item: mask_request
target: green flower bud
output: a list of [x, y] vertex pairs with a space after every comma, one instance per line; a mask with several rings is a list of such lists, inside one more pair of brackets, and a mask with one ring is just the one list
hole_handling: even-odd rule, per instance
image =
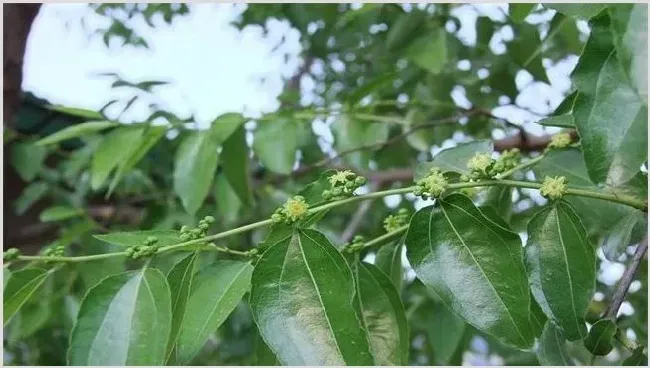
[[564, 148], [570, 145], [572, 141], [570, 134], [566, 133], [560, 133], [555, 135], [551, 138], [551, 142], [547, 145], [549, 149], [556, 148]]
[[438, 197], [447, 189], [448, 183], [443, 174], [438, 168], [432, 168], [427, 176], [417, 182], [418, 187], [421, 188], [420, 196], [425, 199], [429, 196]]
[[209, 224], [211, 224], [215, 222], [215, 218], [213, 216], [209, 216], [209, 215], [204, 218], [204, 220]]
[[564, 176], [560, 176], [552, 177], [546, 176], [540, 190], [541, 195], [549, 199], [554, 200], [560, 199], [566, 192], [567, 188], [567, 181]]
[[366, 178], [361, 176], [357, 176], [354, 182], [357, 187], [359, 187], [366, 184], [367, 180]]
[[336, 186], [338, 184], [344, 184], [348, 181], [348, 177], [350, 176], [354, 176], [355, 175], [352, 171], [348, 170], [344, 170], [346, 171], [338, 171], [334, 174], [329, 177], [328, 179], [329, 181], [332, 186]]
[[187, 233], [190, 229], [187, 225], [183, 225], [180, 229], [180, 232], [183, 233]]

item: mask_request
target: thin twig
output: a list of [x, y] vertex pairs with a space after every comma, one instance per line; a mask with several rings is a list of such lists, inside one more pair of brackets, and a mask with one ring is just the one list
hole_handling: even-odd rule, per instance
[[639, 267], [644, 256], [647, 251], [647, 233], [638, 246], [632, 260], [626, 269], [613, 296], [611, 305], [605, 314], [606, 318], [615, 319], [622, 303], [633, 280], [635, 274]]

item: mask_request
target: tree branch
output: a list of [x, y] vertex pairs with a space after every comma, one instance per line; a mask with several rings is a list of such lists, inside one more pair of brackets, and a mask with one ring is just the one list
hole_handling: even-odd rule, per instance
[[637, 248], [631, 262], [625, 271], [613, 296], [612, 302], [605, 314], [606, 318], [615, 319], [622, 303], [633, 280], [634, 276], [638, 269], [647, 250], [648, 243], [647, 234], [640, 243]]

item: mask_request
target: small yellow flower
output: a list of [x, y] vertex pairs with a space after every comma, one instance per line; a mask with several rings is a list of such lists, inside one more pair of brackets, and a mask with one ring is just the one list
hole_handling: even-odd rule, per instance
[[308, 205], [305, 200], [302, 196], [296, 196], [289, 199], [284, 205], [284, 211], [285, 215], [293, 221], [295, 221], [301, 218], [306, 214], [308, 209]]
[[417, 182], [418, 186], [421, 188], [424, 193], [427, 193], [434, 197], [438, 197], [446, 190], [448, 183], [443, 174], [440, 170], [436, 168], [432, 168], [427, 176]]
[[351, 171], [349, 170], [345, 170], [343, 171], [338, 171], [334, 174], [332, 175], [328, 178], [332, 186], [334, 186], [338, 183], [344, 184], [347, 182], [347, 178], [355, 174]]
[[467, 167], [471, 170], [485, 173], [489, 166], [495, 161], [491, 157], [491, 155], [487, 153], [478, 153], [468, 161]]
[[564, 176], [552, 177], [546, 176], [542, 185], [540, 189], [540, 193], [545, 197], [554, 200], [561, 198], [566, 192], [567, 188], [567, 181]]
[[551, 142], [548, 145], [549, 148], [564, 148], [571, 144], [572, 139], [571, 138], [570, 134], [566, 133], [560, 133], [555, 135], [551, 138]]

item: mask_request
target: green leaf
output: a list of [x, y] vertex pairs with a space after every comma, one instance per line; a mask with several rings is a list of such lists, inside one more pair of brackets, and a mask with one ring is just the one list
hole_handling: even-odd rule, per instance
[[495, 210], [507, 223], [512, 215], [513, 206], [512, 199], [512, 193], [513, 189], [509, 187], [503, 186], [488, 188], [485, 199], [482, 203], [482, 206], [488, 206]]
[[574, 104], [573, 113], [577, 129], [580, 137], [589, 176], [594, 183], [604, 183], [611, 186], [619, 186], [632, 178], [647, 158], [647, 107], [639, 98], [635, 91], [627, 84], [612, 43], [609, 18], [604, 15], [594, 19], [589, 40], [577, 65], [572, 74], [572, 79], [579, 92]]
[[643, 353], [644, 347], [640, 346], [633, 350], [632, 355], [622, 361], [621, 366], [647, 366], [648, 364], [647, 356]]
[[364, 328], [367, 332], [372, 354], [377, 365], [404, 365], [408, 364], [409, 342], [408, 326], [403, 306], [397, 291], [389, 278], [374, 265], [363, 263], [353, 265], [357, 280], [357, 291], [359, 295], [361, 318]]
[[218, 261], [209, 268], [205, 269], [198, 274], [187, 303], [185, 316], [179, 332], [177, 346], [177, 356], [179, 364], [187, 364], [201, 349], [209, 337], [225, 320], [235, 308], [249, 288], [253, 268], [250, 263], [231, 261]]
[[294, 163], [296, 159], [296, 151], [298, 147], [298, 131], [297, 122], [292, 119], [284, 117], [280, 117], [270, 121], [265, 120], [259, 122], [254, 134], [253, 149], [263, 165], [271, 171], [276, 173], [288, 175], [293, 171]]
[[612, 227], [608, 231], [604, 237], [602, 246], [605, 257], [609, 260], [613, 261], [617, 261], [622, 254], [624, 254], [627, 248], [631, 243], [632, 233], [635, 226], [639, 223], [643, 222], [644, 218], [643, 214], [638, 211], [630, 211], [616, 221]]
[[552, 126], [568, 128], [575, 128], [574, 118], [572, 114], [574, 102], [578, 94], [577, 92], [573, 92], [563, 100], [550, 117], [545, 118], [538, 121], [538, 125], [539, 124], [547, 126]]
[[468, 161], [478, 153], [491, 153], [493, 149], [492, 141], [488, 140], [477, 140], [440, 151], [431, 161], [418, 164], [415, 171], [414, 180], [419, 180], [423, 178], [427, 175], [431, 167], [438, 167], [444, 172], [453, 172], [461, 174], [469, 174], [470, 172], [467, 166]]
[[194, 252], [175, 264], [169, 272], [167, 276], [167, 281], [170, 287], [172, 321], [170, 338], [167, 345], [167, 353], [165, 361], [167, 364], [174, 363], [178, 361], [176, 346], [182, 324], [186, 314], [186, 308], [190, 293], [194, 284], [194, 279], [196, 268], [197, 258], [200, 252]]
[[276, 366], [280, 365], [277, 358], [264, 341], [261, 335], [257, 331], [255, 334], [255, 340], [253, 350], [253, 365], [258, 366]]
[[48, 222], [59, 221], [75, 217], [83, 216], [84, 213], [83, 210], [73, 208], [65, 206], [54, 206], [46, 209], [40, 214], [39, 218], [41, 222]]
[[177, 150], [175, 158], [173, 178], [174, 182], [174, 189], [181, 200], [184, 208], [191, 214], [195, 214], [202, 204], [209, 192], [216, 172], [219, 155], [219, 144], [213, 132], [206, 130], [193, 133], [184, 139]]
[[406, 237], [407, 257], [417, 276], [424, 284], [431, 288], [442, 301], [468, 322], [480, 330], [497, 338], [506, 344], [525, 349], [530, 348], [534, 342], [530, 318], [530, 294], [524, 264], [522, 248], [519, 236], [491, 220], [475, 207], [469, 198], [460, 194], [453, 194], [438, 200], [436, 204], [419, 210], [412, 218]]
[[647, 6], [631, 3], [633, 4], [613, 4], [608, 7], [611, 20], [611, 28], [613, 33], [614, 41], [618, 57], [629, 82], [636, 90], [644, 104], [647, 105], [648, 63], [648, 51], [647, 47], [648, 41], [647, 29], [648, 23], [648, 11]]
[[87, 123], [76, 124], [63, 129], [36, 142], [36, 145], [40, 145], [42, 146], [57, 143], [64, 140], [86, 136], [118, 125], [118, 123], [107, 121], [92, 121]]
[[165, 353], [171, 327], [172, 318], [169, 286], [163, 274], [157, 269], [145, 268], [137, 271], [132, 271], [107, 277], [89, 291], [82, 302], [76, 322], [71, 334], [68, 355], [68, 365], [163, 365], [165, 361]]
[[3, 296], [3, 323], [5, 327], [8, 321], [16, 314], [25, 303], [43, 283], [50, 272], [39, 268], [25, 268], [12, 273], [4, 287]]
[[400, 14], [395, 22], [391, 26], [386, 38], [386, 49], [392, 52], [407, 46], [417, 33], [419, 28], [422, 26], [426, 18], [426, 13], [417, 11]]
[[547, 366], [571, 366], [575, 365], [571, 359], [566, 344], [566, 339], [560, 330], [554, 326], [552, 322], [547, 321], [542, 332], [537, 350], [537, 355], [540, 365]]
[[535, 299], [549, 319], [561, 329], [568, 340], [573, 341], [584, 338], [586, 334], [585, 315], [594, 292], [596, 273], [596, 257], [594, 247], [588, 242], [586, 232], [578, 216], [568, 203], [561, 201], [544, 208], [530, 220], [528, 227], [528, 240], [525, 249], [531, 287]]
[[463, 319], [458, 316], [454, 313], [442, 303], [436, 303], [431, 305], [430, 313], [431, 317], [429, 321], [425, 326], [425, 330], [433, 351], [434, 360], [435, 365], [452, 365], [452, 361], [454, 354], [458, 351], [464, 336], [467, 326]]
[[230, 136], [238, 130], [243, 125], [245, 121], [244, 117], [240, 114], [236, 113], [228, 113], [221, 115], [214, 120], [211, 125], [210, 130], [214, 135], [214, 137], [219, 144], [226, 142]]
[[599, 356], [607, 355], [613, 348], [613, 340], [618, 328], [615, 322], [609, 319], [601, 319], [594, 324], [588, 334], [584, 341], [584, 346], [593, 354]]
[[42, 146], [34, 144], [34, 142], [22, 142], [11, 145], [11, 163], [19, 175], [24, 181], [29, 182], [33, 180], [41, 170], [43, 167], [43, 163], [47, 155], [47, 149]]
[[367, 337], [355, 310], [355, 288], [353, 275], [345, 259], [323, 235], [313, 230], [299, 230], [268, 248], [262, 255], [253, 271], [250, 304], [253, 316], [262, 336], [283, 365], [373, 365], [374, 361], [370, 353]]
[[144, 128], [127, 127], [119, 127], [112, 131], [103, 138], [99, 146], [93, 154], [91, 165], [91, 186], [93, 190], [97, 190], [101, 187], [108, 177], [111, 171], [122, 162], [127, 159], [133, 148], [138, 146], [144, 132]]
[[508, 50], [511, 55], [514, 62], [522, 68], [527, 70], [536, 80], [550, 84], [545, 69], [542, 64], [541, 50], [542, 45], [537, 26], [526, 23], [521, 23], [515, 29], [515, 35], [513, 40], [508, 45]]
[[[353, 150], [365, 146], [381, 144], [388, 139], [389, 127], [385, 122], [374, 122], [357, 120], [352, 117], [346, 115], [342, 115], [333, 123], [332, 128], [335, 138], [335, 145], [337, 152]], [[353, 152], [344, 156], [344, 160], [352, 166], [356, 168], [366, 168], [370, 156], [369, 152]]]
[[566, 15], [579, 18], [587, 19], [591, 18], [595, 16], [602, 10], [606, 7], [606, 4], [600, 4], [578, 3], [574, 4], [562, 3], [543, 3], [542, 5], [547, 8], [553, 9]]
[[536, 7], [537, 3], [513, 3], [509, 5], [509, 15], [512, 20], [517, 23], [522, 23], [531, 11]]
[[[349, 94], [346, 103], [351, 106], [355, 105], [361, 100], [365, 97], [374, 93], [379, 93], [385, 88], [391, 86], [394, 81], [398, 76], [398, 73], [394, 72], [389, 72], [387, 73], [383, 73], [371, 79], [366, 83], [352, 90]], [[365, 4], [363, 8], [365, 8], [369, 5], [379, 5], [377, 4]]]
[[127, 247], [144, 244], [148, 237], [154, 237], [158, 239], [157, 245], [162, 246], [177, 244], [182, 242], [178, 231], [174, 230], [148, 230], [144, 231], [124, 232], [118, 232], [106, 234], [93, 235], [93, 237], [107, 243]]
[[248, 146], [246, 142], [246, 131], [243, 127], [239, 127], [223, 144], [223, 148], [220, 156], [221, 164], [225, 176], [242, 203], [247, 206], [251, 206], [253, 202], [252, 186], [250, 178], [250, 163]]
[[80, 108], [67, 107], [59, 105], [47, 105], [46, 107], [51, 110], [78, 117], [94, 120], [101, 120], [105, 118], [98, 112], [91, 110]]
[[398, 292], [400, 292], [402, 288], [403, 282], [402, 250], [402, 238], [400, 241], [392, 244], [388, 244], [382, 247], [377, 251], [374, 263], [378, 269], [382, 271], [391, 281]]
[[115, 187], [126, 173], [133, 168], [164, 135], [167, 131], [167, 126], [150, 126], [145, 133], [139, 144], [132, 149], [129, 154], [127, 159], [123, 161], [118, 167], [117, 171], [110, 184], [107, 196], [111, 194]]
[[14, 203], [16, 214], [21, 215], [25, 213], [30, 207], [44, 196], [48, 192], [49, 186], [46, 182], [38, 181], [30, 184], [24, 188], [19, 197], [15, 201]]
[[448, 61], [447, 50], [447, 34], [445, 28], [438, 28], [422, 36], [413, 41], [406, 51], [406, 57], [420, 67], [427, 70], [432, 73], [436, 74], [441, 72]]
[[233, 223], [239, 216], [239, 212], [242, 206], [242, 203], [235, 190], [231, 185], [223, 174], [218, 174], [215, 180], [215, 196], [217, 211], [226, 223]]

